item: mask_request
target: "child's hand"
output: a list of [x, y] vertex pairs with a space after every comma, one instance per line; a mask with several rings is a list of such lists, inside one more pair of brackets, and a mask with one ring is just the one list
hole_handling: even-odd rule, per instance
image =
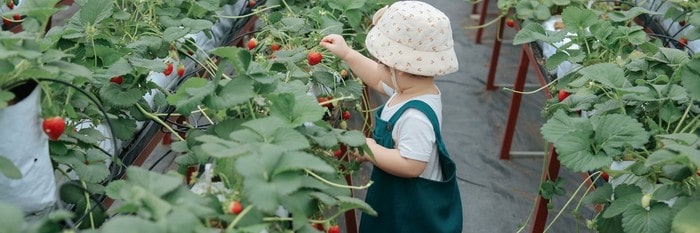
[[[363, 162], [367, 161], [371, 161], [373, 159], [366, 153], [360, 154], [359, 150], [355, 149], [351, 155], [355, 160], [355, 161], [360, 163]], [[375, 144], [376, 146], [376, 141], [372, 138], [366, 138], [366, 144], [368, 144], [369, 148], [372, 148]]]
[[342, 59], [344, 59], [347, 54], [352, 50], [347, 44], [342, 36], [336, 34], [332, 34], [327, 36], [326, 36], [321, 40], [320, 45], [328, 50], [338, 57]]

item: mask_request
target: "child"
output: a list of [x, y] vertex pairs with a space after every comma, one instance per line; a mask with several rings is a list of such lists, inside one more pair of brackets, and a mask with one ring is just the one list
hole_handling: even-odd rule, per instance
[[367, 138], [367, 144], [374, 155], [374, 160], [367, 155], [357, 156], [357, 161], [371, 161], [374, 165], [371, 179], [375, 182], [368, 190], [366, 200], [379, 214], [375, 217], [363, 214], [359, 232], [370, 233], [388, 232], [397, 233], [417, 232], [424, 233], [459, 233], [462, 228], [461, 200], [456, 181], [456, 169], [445, 148], [440, 133], [442, 114], [441, 94], [434, 82], [434, 77], [454, 72], [458, 69], [449, 20], [442, 12], [428, 4], [416, 1], [399, 1], [376, 12], [373, 18], [374, 27], [369, 33], [365, 42], [369, 52], [378, 62], [364, 56], [349, 47], [341, 35], [329, 35], [323, 38], [320, 45], [345, 61], [352, 70], [367, 85], [376, 91], [391, 97], [375, 114], [375, 127], [372, 138]]

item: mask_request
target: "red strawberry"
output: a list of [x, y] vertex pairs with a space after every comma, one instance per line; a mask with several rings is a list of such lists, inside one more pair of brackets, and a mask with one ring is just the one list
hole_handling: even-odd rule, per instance
[[679, 42], [679, 47], [682, 48], [688, 44], [688, 42], [687, 38], [683, 37], [681, 37], [678, 42]]
[[54, 141], [56, 140], [61, 136], [65, 129], [65, 123], [62, 117], [58, 116], [54, 116], [54, 117], [45, 118], [42, 124], [43, 131], [48, 135], [49, 139]]
[[509, 27], [513, 28], [515, 25], [515, 23], [513, 19], [507, 19], [506, 21], [506, 25]]
[[559, 102], [560, 102], [567, 98], [567, 97], [571, 94], [565, 91], [566, 90], [561, 89], [560, 91], [559, 89], [558, 98]]
[[252, 8], [253, 7], [256, 5], [256, 0], [249, 0], [248, 5], [248, 7]]
[[163, 73], [167, 76], [168, 76], [172, 73], [173, 69], [173, 64], [171, 63], [167, 63], [167, 66]]
[[342, 157], [344, 153], [341, 149], [339, 149], [334, 152], [334, 156], [339, 159], [342, 158]]
[[346, 111], [342, 112], [342, 119], [345, 120], [349, 120], [351, 117], [351, 115], [349, 111]]
[[182, 77], [184, 75], [185, 71], [185, 66], [183, 64], [179, 64], [177, 69], [177, 73], [179, 77]]
[[327, 233], [340, 233], [340, 227], [338, 225], [334, 225], [332, 226], [328, 229]]
[[677, 23], [682, 27], [686, 25], [686, 21], [684, 20], [682, 20]]
[[114, 76], [116, 77], [112, 77], [110, 80], [110, 82], [120, 85], [118, 84], [122, 84], [123, 80], [123, 77], [121, 76]]
[[249, 50], [253, 50], [257, 45], [257, 40], [255, 38], [251, 38], [248, 42], [248, 44], [247, 45]]
[[324, 231], [325, 230], [323, 224], [319, 223], [312, 223], [312, 227], [313, 227], [318, 230], [320, 231]]
[[7, 19], [3, 17], [2, 19], [3, 23], [4, 24], [2, 25], [9, 26], [13, 23]]
[[331, 108], [332, 106], [332, 102], [325, 103], [323, 102], [326, 102], [332, 100], [332, 97], [328, 96], [330, 97], [318, 97], [318, 99], [317, 99], [319, 103], [324, 103], [322, 106], [325, 107]]
[[233, 201], [230, 205], [230, 213], [235, 214], [240, 214], [242, 212], [243, 208], [240, 202], [238, 201]]
[[308, 55], [308, 64], [313, 66], [321, 62], [322, 58], [322, 54], [318, 52], [310, 52]]
[[280, 45], [276, 43], [272, 43], [271, 45], [271, 49], [273, 52], [276, 51], [280, 50]]
[[13, 19], [16, 21], [18, 21], [22, 19], [22, 16], [18, 13], [13, 15]]
[[13, 10], [15, 6], [14, 0], [11, 0], [7, 5], [10, 10]]
[[605, 180], [606, 182], [609, 181], [609, 176], [606, 172], [602, 172], [601, 174], [601, 178]]

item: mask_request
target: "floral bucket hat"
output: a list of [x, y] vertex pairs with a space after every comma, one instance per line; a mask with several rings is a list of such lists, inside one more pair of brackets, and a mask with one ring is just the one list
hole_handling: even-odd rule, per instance
[[426, 3], [417, 1], [400, 1], [376, 11], [373, 17], [374, 26], [367, 35], [366, 46], [370, 54], [388, 66], [401, 71], [413, 74], [427, 76], [444, 75], [458, 71], [458, 61], [453, 47], [454, 43], [449, 19], [443, 12]]

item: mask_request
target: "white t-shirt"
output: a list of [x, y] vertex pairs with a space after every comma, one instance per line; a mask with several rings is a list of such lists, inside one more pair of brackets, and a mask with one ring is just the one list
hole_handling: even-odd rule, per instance
[[[411, 108], [406, 110], [398, 120], [394, 126], [392, 132], [392, 138], [395, 143], [395, 148], [399, 150], [401, 156], [410, 159], [427, 162], [425, 169], [419, 177], [431, 180], [442, 181], [442, 172], [439, 165], [439, 158], [435, 132], [429, 118], [419, 110]], [[381, 114], [381, 119], [387, 121], [406, 103], [411, 100], [419, 100], [424, 102], [430, 106], [437, 116], [440, 126], [442, 125], [442, 109], [441, 94], [438, 89], [438, 94], [431, 94], [416, 96], [404, 102], [384, 107]], [[395, 95], [394, 90], [383, 82], [384, 91], [391, 96], [388, 102], [389, 104]]]

